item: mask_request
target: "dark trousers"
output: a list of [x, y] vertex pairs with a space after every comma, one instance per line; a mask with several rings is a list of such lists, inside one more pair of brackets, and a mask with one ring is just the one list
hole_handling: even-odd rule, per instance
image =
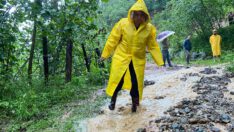
[[190, 56], [190, 51], [186, 50], [185, 49], [186, 61], [188, 65], [190, 62], [190, 58], [191, 54]]
[[168, 50], [162, 50], [163, 57], [164, 65], [165, 67], [166, 65], [166, 61], [167, 61], [169, 66], [171, 67], [172, 66], [171, 63], [170, 59], [169, 52]]
[[[132, 87], [130, 93], [131, 97], [134, 98], [139, 98], [138, 87], [137, 79], [136, 76], [132, 61], [131, 62], [129, 65], [129, 68], [131, 77]], [[124, 78], [125, 74], [124, 74], [119, 83], [112, 97], [112, 101], [116, 101], [115, 100], [117, 97], [118, 93], [122, 88], [124, 82]]]

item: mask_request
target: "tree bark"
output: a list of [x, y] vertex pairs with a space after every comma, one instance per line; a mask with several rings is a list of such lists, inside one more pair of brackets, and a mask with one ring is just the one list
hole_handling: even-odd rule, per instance
[[81, 44], [82, 46], [83, 53], [86, 67], [88, 72], [90, 72], [90, 60], [87, 55], [86, 51], [85, 46], [84, 44]]
[[49, 75], [49, 71], [48, 56], [48, 41], [47, 37], [44, 33], [44, 32], [43, 30], [42, 42], [43, 50], [43, 54], [44, 68], [44, 72], [45, 84], [47, 84]]
[[72, 55], [73, 43], [71, 39], [68, 39], [67, 43], [66, 52], [66, 65], [65, 72], [66, 70], [66, 75], [65, 79], [66, 83], [71, 81], [72, 77]]
[[31, 83], [32, 75], [31, 77], [32, 71], [32, 66], [34, 54], [35, 45], [36, 41], [36, 35], [37, 27], [36, 22], [34, 19], [34, 23], [32, 37], [32, 43], [31, 47], [29, 60], [28, 71], [28, 75], [29, 83]]

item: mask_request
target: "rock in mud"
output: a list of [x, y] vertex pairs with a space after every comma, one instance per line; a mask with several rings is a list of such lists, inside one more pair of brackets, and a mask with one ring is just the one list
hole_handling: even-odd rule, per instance
[[160, 118], [158, 119], [157, 120], [156, 118], [155, 123], [159, 123], [163, 120]]
[[187, 79], [186, 75], [185, 77], [184, 75], [183, 77], [179, 79], [182, 81], [186, 81]]
[[230, 123], [231, 121], [231, 117], [230, 116], [226, 114], [222, 114], [220, 117], [220, 121], [223, 123]]
[[234, 91], [231, 91], [230, 94], [233, 95], [234, 95]]
[[221, 132], [221, 130], [219, 128], [213, 127], [209, 130], [212, 132]]
[[[179, 132], [185, 131], [198, 132], [219, 132], [221, 131], [212, 124], [217, 123], [228, 124], [230, 125], [225, 127], [227, 131], [234, 132], [234, 101], [229, 98], [225, 98], [224, 93], [228, 91], [227, 86], [231, 81], [228, 74], [221, 76], [204, 76], [197, 82], [192, 87], [194, 92], [198, 93], [198, 96], [194, 99], [189, 99], [185, 98], [174, 106], [169, 108], [165, 113], [170, 115], [167, 117], [160, 118], [155, 120], [155, 125], [159, 126], [160, 132], [166, 131]], [[213, 74], [217, 72], [213, 69], [208, 68], [203, 71], [204, 74]], [[185, 75], [184, 78], [180, 78], [185, 81], [189, 75]], [[196, 76], [200, 74], [192, 74], [189, 76]], [[230, 94], [234, 94], [231, 91]]]
[[234, 72], [230, 73], [226, 73], [224, 76], [228, 78], [234, 78]]
[[183, 124], [187, 124], [188, 122], [188, 118], [186, 117], [182, 117], [180, 120], [181, 123]]
[[125, 110], [125, 107], [122, 106], [118, 108], [118, 112], [121, 112]]
[[157, 96], [153, 99], [161, 100], [159, 99], [163, 99], [167, 96]]
[[205, 132], [205, 129], [201, 127], [196, 127], [195, 130], [195, 132]]
[[192, 77], [196, 76], [200, 77], [201, 76], [197, 73], [190, 73], [186, 74], [187, 76]]
[[151, 85], [154, 85], [155, 83], [156, 82], [152, 81], [145, 80], [144, 83], [144, 87]]
[[98, 113], [99, 115], [104, 114], [104, 110], [99, 110]]
[[187, 106], [184, 111], [187, 113], [189, 113], [191, 111]]
[[202, 71], [200, 71], [200, 73], [205, 74], [216, 74], [217, 72], [217, 71], [211, 68], [206, 68]]
[[230, 125], [229, 125], [227, 130], [229, 131], [227, 132], [234, 132], [234, 123]]
[[139, 132], [146, 132], [146, 128], [140, 128], [136, 131]]
[[182, 125], [177, 123], [173, 123], [171, 126], [171, 128], [174, 132], [175, 131], [181, 132], [185, 130], [183, 126]]

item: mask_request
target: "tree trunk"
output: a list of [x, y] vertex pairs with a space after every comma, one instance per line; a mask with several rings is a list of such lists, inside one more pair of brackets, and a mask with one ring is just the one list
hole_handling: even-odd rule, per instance
[[32, 71], [32, 65], [33, 61], [34, 51], [36, 39], [36, 33], [37, 29], [36, 26], [36, 22], [34, 19], [34, 23], [32, 37], [32, 43], [31, 47], [29, 60], [28, 71], [28, 75], [29, 83], [31, 83], [32, 75], [31, 77]]
[[82, 46], [83, 53], [85, 61], [85, 64], [88, 72], [90, 72], [90, 62], [86, 52], [85, 45], [83, 44], [81, 44]]
[[66, 52], [66, 69], [65, 67], [66, 72], [66, 76], [65, 80], [66, 82], [70, 82], [72, 78], [72, 55], [73, 43], [71, 39], [68, 39], [67, 43]]
[[49, 75], [49, 71], [48, 58], [48, 41], [47, 36], [43, 33], [42, 39], [43, 53], [44, 68], [44, 72], [45, 84], [47, 84], [48, 79]]

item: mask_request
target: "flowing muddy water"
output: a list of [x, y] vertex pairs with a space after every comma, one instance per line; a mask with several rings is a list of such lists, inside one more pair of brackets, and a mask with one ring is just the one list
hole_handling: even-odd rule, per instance
[[[82, 121], [83, 127], [84, 125], [86, 129], [83, 131], [94, 132], [132, 132], [136, 131], [140, 128], [146, 128], [146, 130], [152, 130], [156, 131], [159, 129], [150, 127], [149, 122], [158, 118], [164, 116], [164, 112], [168, 110], [170, 107], [174, 106], [179, 102], [183, 100], [183, 98], [193, 99], [198, 96], [197, 93], [193, 92], [192, 87], [203, 75], [198, 72], [204, 69], [204, 67], [192, 67], [187, 69], [180, 67], [174, 68], [169, 70], [163, 69], [157, 69], [155, 65], [151, 64], [147, 64], [145, 72], [145, 80], [154, 81], [155, 83], [154, 85], [146, 86], [143, 93], [143, 99], [140, 104], [138, 108], [136, 113], [131, 113], [131, 98], [128, 91], [122, 91], [117, 98], [116, 107], [114, 111], [110, 111], [108, 108], [108, 104], [110, 100], [107, 101], [108, 103], [102, 107], [103, 113], [93, 118]], [[194, 76], [190, 76], [183, 80], [184, 76], [192, 73], [199, 73]], [[232, 89], [233, 83], [228, 89]]]

